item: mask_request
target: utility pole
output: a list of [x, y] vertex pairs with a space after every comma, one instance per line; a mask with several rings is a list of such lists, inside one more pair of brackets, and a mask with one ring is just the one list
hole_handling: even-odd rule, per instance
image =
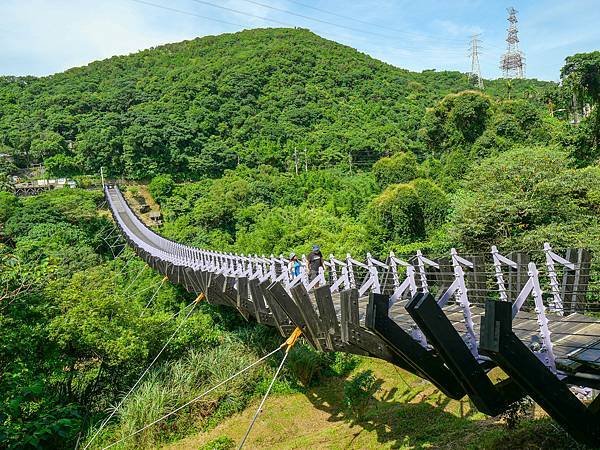
[[509, 26], [506, 40], [507, 44], [507, 51], [502, 56], [500, 66], [503, 72], [503, 78], [509, 79], [514, 78], [524, 78], [525, 57], [523, 53], [519, 48], [518, 28], [517, 25], [518, 20], [516, 16], [518, 11], [512, 7], [507, 9]]
[[482, 42], [480, 38], [481, 34], [473, 34], [471, 37], [470, 49], [471, 63], [471, 70], [470, 75], [472, 79], [476, 78], [477, 82], [477, 86], [480, 90], [484, 90], [483, 78], [482, 80], [479, 59], [479, 50]]
[[308, 168], [308, 162], [307, 153], [307, 149], [308, 148], [304, 147], [305, 164], [305, 172], [307, 172]]
[[102, 185], [103, 189], [105, 187], [105, 183], [104, 176], [103, 167], [100, 167], [100, 172]]
[[572, 95], [573, 113], [573, 119], [572, 123], [575, 124], [579, 124], [580, 122], [579, 109], [579, 104], [575, 93], [574, 91]]
[[348, 152], [348, 156], [350, 172], [351, 176], [353, 174], [352, 161], [352, 155], [350, 149]]
[[294, 146], [294, 159], [295, 171], [296, 177], [298, 174], [298, 162], [299, 164], [298, 157], [297, 148], [298, 147]]

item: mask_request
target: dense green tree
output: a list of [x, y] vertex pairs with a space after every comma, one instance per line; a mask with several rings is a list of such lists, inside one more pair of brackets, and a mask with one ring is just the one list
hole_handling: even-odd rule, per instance
[[171, 194], [174, 187], [174, 182], [172, 176], [168, 174], [163, 175], [159, 175], [154, 177], [149, 184], [148, 188], [153, 197], [158, 201], [161, 202], [167, 199]]
[[0, 191], [0, 227], [5, 223], [8, 218], [12, 215], [18, 206], [19, 202], [17, 198], [14, 194], [7, 192]]
[[367, 222], [372, 241], [378, 250], [393, 242], [403, 244], [425, 238], [425, 225], [420, 201], [414, 186], [410, 184], [394, 184], [389, 186], [378, 196], [374, 198], [367, 211]]
[[567, 83], [583, 97], [595, 104], [600, 103], [600, 50], [588, 53], [579, 53], [566, 58], [565, 64], [561, 70], [561, 78]]
[[67, 147], [64, 137], [58, 133], [53, 131], [44, 131], [32, 140], [30, 146], [30, 155], [35, 161], [40, 162], [49, 157], [65, 152]]
[[[465, 186], [454, 198], [451, 232], [463, 247], [484, 249], [508, 239], [518, 237], [536, 228], [556, 221], [569, 220], [587, 209], [595, 207], [584, 205], [594, 200], [576, 200], [569, 198], [582, 196], [574, 192], [584, 177], [568, 171], [569, 165], [568, 154], [561, 150], [549, 148], [518, 148], [482, 161], [476, 169], [467, 174]], [[596, 172], [587, 172], [588, 176], [595, 175], [579, 188], [585, 191], [586, 187], [597, 183]], [[590, 199], [594, 199], [596, 188], [593, 188]], [[583, 199], [588, 199], [587, 193]]]
[[69, 177], [81, 173], [79, 165], [75, 157], [63, 154], [56, 154], [56, 155], [49, 157], [44, 160], [44, 165], [47, 171], [48, 175], [58, 177]]
[[490, 114], [491, 102], [489, 97], [477, 91], [465, 91], [458, 94], [451, 94], [447, 96], [434, 107], [427, 110], [423, 120], [423, 126], [421, 134], [431, 152], [435, 154], [454, 147], [470, 145], [485, 131]]
[[[399, 150], [410, 150], [424, 160], [426, 149], [418, 134], [424, 110], [446, 95], [471, 88], [468, 80], [462, 73], [428, 71], [416, 73], [396, 68], [302, 29], [257, 29], [161, 46], [126, 56], [115, 57], [47, 77], [5, 77], [0, 79], [0, 144], [14, 154], [19, 166], [60, 154], [75, 157], [76, 165], [62, 157], [48, 162], [59, 173], [67, 173], [76, 168], [80, 173], [95, 174], [104, 166], [107, 176], [146, 179], [168, 172], [177, 179], [200, 179], [205, 176], [218, 177], [239, 163], [254, 167], [266, 164], [283, 169], [292, 169], [296, 160], [310, 168], [343, 164], [349, 169], [349, 156], [361, 168], [367, 167], [383, 156]], [[449, 119], [458, 134], [447, 142], [449, 146], [458, 139], [469, 143], [478, 135], [488, 107], [485, 95], [472, 92], [456, 97]], [[517, 80], [514, 93], [521, 96], [532, 88], [541, 89], [550, 84], [533, 80]], [[489, 81], [486, 92], [493, 96], [505, 95], [499, 82]], [[437, 152], [443, 150], [436, 145], [430, 147]]]
[[412, 152], [400, 152], [388, 157], [381, 158], [374, 164], [372, 170], [378, 185], [382, 188], [390, 184], [399, 183], [406, 183], [416, 178], [418, 169], [417, 159]]
[[561, 72], [561, 77], [565, 86], [576, 95], [577, 104], [573, 105], [579, 115], [582, 104], [589, 103], [593, 108], [589, 118], [583, 121], [582, 126], [583, 130], [576, 135], [576, 139], [574, 155], [580, 164], [587, 164], [597, 159], [600, 155], [600, 51], [581, 53], [567, 57]]

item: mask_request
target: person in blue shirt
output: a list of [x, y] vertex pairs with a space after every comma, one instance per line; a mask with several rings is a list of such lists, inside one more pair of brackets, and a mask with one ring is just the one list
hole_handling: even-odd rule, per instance
[[289, 272], [293, 278], [297, 277], [300, 273], [301, 264], [297, 257], [296, 253], [291, 253], [290, 256], [290, 261], [288, 265]]

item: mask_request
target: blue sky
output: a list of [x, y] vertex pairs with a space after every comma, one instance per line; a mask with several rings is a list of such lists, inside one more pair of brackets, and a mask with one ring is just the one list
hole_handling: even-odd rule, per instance
[[481, 58], [482, 75], [486, 78], [499, 78], [498, 62], [505, 45], [507, 6], [513, 6], [518, 10], [521, 46], [527, 59], [526, 76], [556, 81], [565, 57], [574, 53], [600, 49], [600, 0], [527, 0], [515, 1], [477, 0], [347, 1], [337, 0], [26, 0], [1, 0], [0, 5], [0, 75], [46, 75], [117, 54], [125, 54], [164, 43], [258, 27], [298, 26], [308, 28], [322, 36], [350, 46], [396, 66], [418, 71], [431, 68], [469, 71], [468, 42], [471, 33], [482, 33], [483, 46]]

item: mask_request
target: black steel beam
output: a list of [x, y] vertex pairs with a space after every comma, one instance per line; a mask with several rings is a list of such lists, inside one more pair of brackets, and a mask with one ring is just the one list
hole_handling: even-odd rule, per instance
[[447, 396], [454, 399], [460, 399], [465, 395], [465, 391], [459, 381], [448, 369], [441, 358], [434, 352], [425, 348], [416, 341], [389, 317], [389, 296], [381, 294], [371, 294], [367, 311], [365, 322], [366, 327], [372, 330], [385, 341], [413, 367], [417, 373], [430, 381]]
[[479, 411], [491, 416], [495, 416], [505, 411], [510, 404], [524, 396], [520, 389], [516, 389], [513, 381], [507, 381], [502, 384], [494, 385], [443, 311], [430, 293], [418, 293], [407, 304], [405, 308], [425, 335], [429, 343], [434, 347], [449, 369], [459, 381]]
[[480, 347], [481, 352], [491, 358], [527, 393], [557, 422], [575, 439], [580, 442], [593, 447], [600, 447], [600, 423], [594, 409], [588, 410], [570, 390], [566, 384], [556, 377], [520, 339], [512, 332], [512, 303], [488, 300], [485, 306], [485, 315], [482, 321]]

